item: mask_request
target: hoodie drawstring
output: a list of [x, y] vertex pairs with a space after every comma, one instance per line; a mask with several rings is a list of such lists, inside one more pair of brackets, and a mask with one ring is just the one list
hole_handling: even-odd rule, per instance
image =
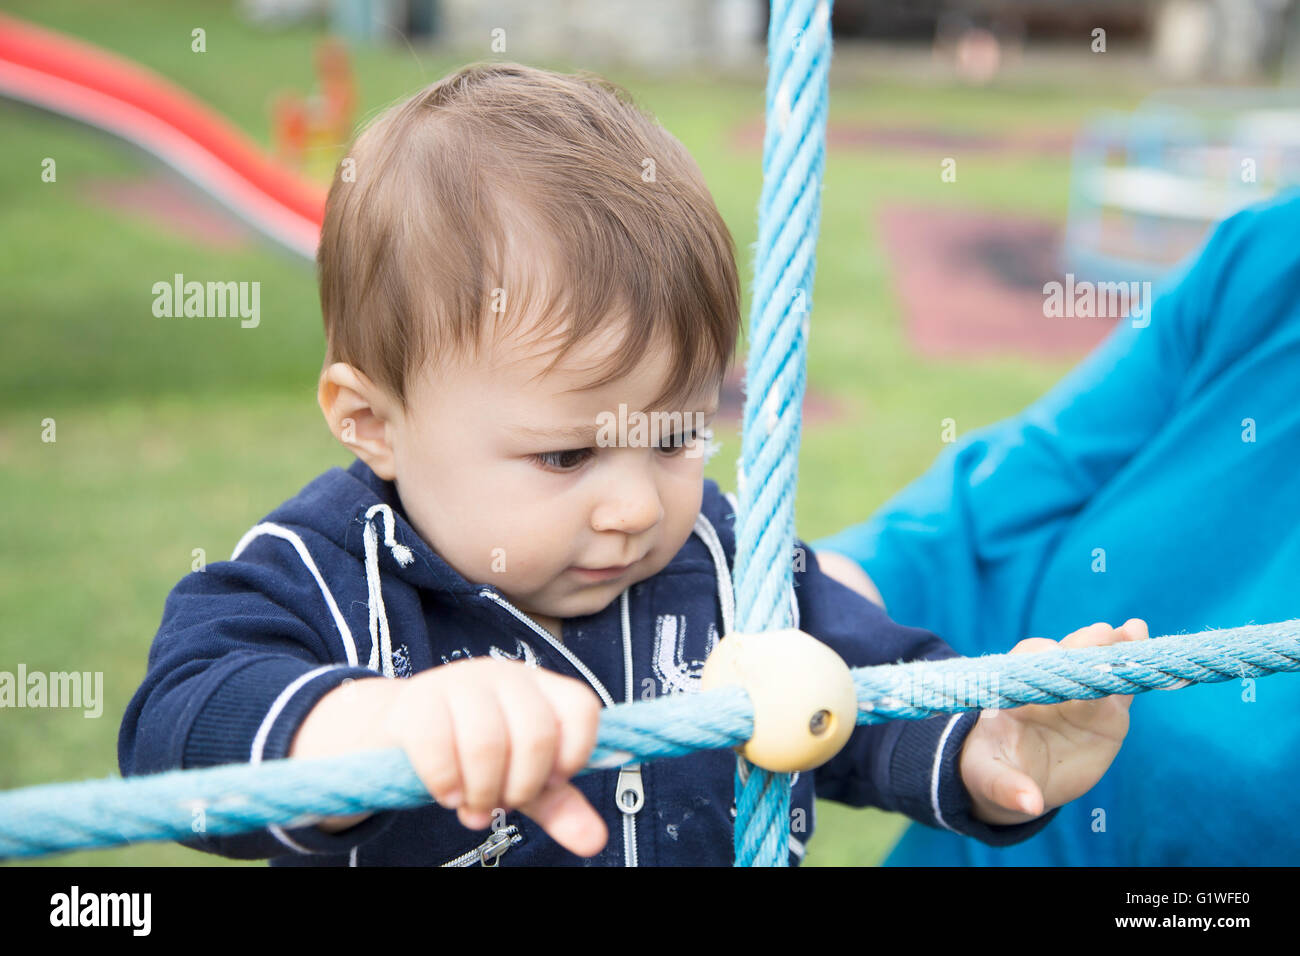
[[391, 678], [395, 676], [392, 655], [392, 639], [382, 594], [378, 557], [378, 534], [375, 527], [375, 516], [381, 513], [384, 519], [384, 543], [397, 563], [405, 568], [415, 560], [411, 549], [395, 541], [395, 520], [391, 508], [384, 504], [377, 504], [368, 509], [365, 515], [364, 546], [369, 608], [369, 626], [371, 641], [371, 654], [367, 667], [382, 672], [383, 676]]
[[697, 517], [693, 530], [705, 545], [713, 561], [721, 614], [722, 637], [734, 629], [735, 606], [734, 590], [730, 570], [727, 563], [724, 550], [718, 535], [711, 522], [701, 513]]

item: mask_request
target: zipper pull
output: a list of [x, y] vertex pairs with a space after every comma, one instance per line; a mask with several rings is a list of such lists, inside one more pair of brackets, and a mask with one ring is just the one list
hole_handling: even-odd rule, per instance
[[479, 845], [443, 864], [442, 867], [469, 867], [477, 863], [482, 865], [496, 867], [499, 863], [499, 858], [511, 847], [523, 841], [523, 836], [516, 825], [510, 825], [494, 831]]
[[510, 826], [492, 832], [484, 843], [477, 849], [480, 865], [487, 867], [496, 867], [499, 863], [499, 858], [514, 844], [514, 836], [518, 832], [516, 826]]
[[621, 767], [616, 787], [616, 802], [620, 811], [628, 815], [634, 815], [644, 806], [644, 791], [640, 763], [634, 763]]

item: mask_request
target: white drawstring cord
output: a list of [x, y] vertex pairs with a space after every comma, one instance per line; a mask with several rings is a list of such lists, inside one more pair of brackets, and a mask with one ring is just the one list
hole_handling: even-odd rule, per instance
[[369, 625], [371, 640], [371, 653], [368, 665], [372, 670], [382, 670], [383, 675], [391, 678], [395, 676], [392, 658], [392, 640], [382, 593], [378, 557], [378, 536], [374, 523], [375, 514], [383, 514], [385, 530], [384, 543], [399, 565], [408, 567], [415, 559], [410, 548], [395, 542], [395, 520], [391, 508], [384, 504], [377, 504], [368, 509], [365, 516], [364, 542], [369, 610]]
[[705, 545], [713, 559], [722, 621], [722, 631], [724, 636], [732, 631], [734, 626], [735, 606], [734, 590], [723, 547], [719, 537], [711, 522], [701, 513], [697, 516], [693, 530]]

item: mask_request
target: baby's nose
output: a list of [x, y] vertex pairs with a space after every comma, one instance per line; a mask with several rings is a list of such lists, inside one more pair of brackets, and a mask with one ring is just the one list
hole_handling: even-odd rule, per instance
[[664, 513], [661, 501], [651, 482], [626, 483], [618, 482], [607, 497], [593, 511], [592, 526], [595, 531], [616, 531], [628, 534], [636, 534], [650, 529], [662, 520]]

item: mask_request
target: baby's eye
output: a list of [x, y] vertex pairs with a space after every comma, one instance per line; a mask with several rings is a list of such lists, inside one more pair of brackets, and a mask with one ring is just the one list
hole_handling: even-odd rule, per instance
[[694, 447], [701, 443], [709, 440], [712, 436], [712, 430], [708, 428], [693, 430], [675, 435], [662, 441], [658, 448], [661, 453], [667, 455], [675, 455], [681, 453], [685, 448]]
[[592, 453], [592, 449], [585, 448], [543, 453], [533, 455], [534, 460], [546, 468], [558, 471], [566, 471], [573, 470], [587, 460]]
[[663, 454], [668, 456], [679, 454], [688, 444], [692, 442], [695, 436], [695, 432], [690, 432], [672, 436], [664, 439], [657, 448]]

